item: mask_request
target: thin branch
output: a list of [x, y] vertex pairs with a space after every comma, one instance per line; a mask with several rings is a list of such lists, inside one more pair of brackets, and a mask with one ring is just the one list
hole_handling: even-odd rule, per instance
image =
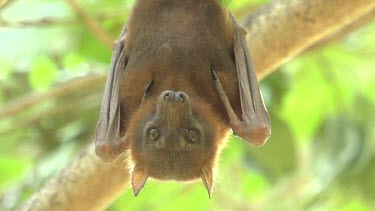
[[99, 23], [98, 23], [88, 15], [80, 5], [74, 0], [66, 0], [67, 2], [75, 12], [77, 16], [81, 18], [83, 22], [86, 26], [92, 33], [94, 35], [98, 37], [98, 39], [102, 41], [107, 47], [112, 48], [112, 43], [113, 45], [114, 38], [109, 35], [100, 25]]
[[86, 77], [78, 79], [73, 80], [61, 85], [55, 87], [51, 89], [48, 92], [40, 94], [29, 94], [23, 97], [17, 98], [17, 99], [6, 104], [0, 109], [0, 119], [10, 116], [15, 115], [20, 112], [27, 110], [33, 106], [40, 103], [53, 97], [68, 95], [96, 84], [104, 84], [105, 79], [106, 77], [102, 75], [93, 75], [95, 76]]
[[[45, 18], [37, 20], [27, 20], [15, 22], [11, 22], [0, 18], [0, 26], [3, 27], [10, 27], [15, 28], [22, 27], [40, 27], [62, 25], [66, 25], [79, 24], [81, 20], [75, 19], [69, 20]], [[94, 18], [97, 21], [101, 21], [110, 19], [116, 21], [117, 19], [117, 21], [122, 23], [123, 21], [122, 20], [118, 20], [121, 15], [122, 18], [122, 15], [116, 14], [112, 14], [110, 15], [99, 15]]]
[[11, 3], [12, 3], [12, 0], [4, 0], [0, 2], [0, 9], [3, 9]]
[[328, 1], [318, 0], [276, 0], [266, 5], [251, 15], [244, 23], [244, 25], [248, 32], [247, 40], [253, 56], [253, 60], [258, 74], [261, 78], [269, 74], [274, 70], [325, 37], [333, 34], [362, 16], [372, 11], [375, 6], [375, 0], [357, 0], [355, 4], [350, 0], [332, 0]]
[[28, 128], [32, 125], [39, 122], [43, 119], [49, 118], [51, 117], [55, 117], [59, 115], [63, 115], [76, 109], [77, 108], [86, 108], [89, 106], [93, 106], [96, 102], [99, 107], [101, 101], [97, 101], [102, 97], [102, 93], [94, 93], [79, 100], [73, 99], [69, 99], [69, 101], [66, 101], [62, 102], [63, 106], [56, 107], [53, 109], [45, 111], [45, 110], [39, 113], [33, 113], [33, 116], [26, 120], [20, 121], [18, 121], [16, 125], [11, 128], [5, 128], [7, 129], [0, 128], [0, 137], [4, 137], [9, 134], [12, 134], [19, 130], [22, 130]]
[[33, 27], [38, 26], [36, 27], [45, 26], [50, 26], [63, 25], [67, 25], [78, 24], [78, 21], [76, 20], [62, 20], [45, 18], [44, 19], [36, 20], [29, 21], [29, 20], [14, 22], [10, 22], [0, 19], [0, 26], [3, 27], [16, 28]]

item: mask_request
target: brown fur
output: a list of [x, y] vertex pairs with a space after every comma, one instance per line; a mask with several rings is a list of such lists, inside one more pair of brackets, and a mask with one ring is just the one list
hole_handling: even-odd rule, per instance
[[[198, 122], [203, 124], [209, 140], [206, 140], [206, 147], [200, 146], [197, 148], [190, 148], [187, 145], [183, 150], [169, 148], [158, 151], [159, 153], [139, 147], [136, 142], [140, 141], [139, 132], [142, 133], [148, 122], [148, 116], [156, 113], [154, 99], [150, 99], [150, 101], [135, 112], [130, 122], [127, 134], [127, 139], [130, 144], [131, 161], [133, 165], [141, 165], [153, 178], [163, 180], [175, 180], [186, 181], [200, 178], [201, 169], [206, 166], [215, 170], [217, 158], [224, 145], [228, 133], [228, 129], [225, 125], [224, 121], [220, 119], [214, 114], [212, 112], [212, 108], [196, 98], [192, 100], [192, 107], [195, 112], [194, 116], [198, 117]], [[168, 138], [165, 137], [167, 142], [182, 141], [177, 138]], [[184, 125], [186, 119], [181, 119], [183, 120], [175, 123], [175, 124]], [[181, 112], [179, 108], [172, 113]], [[167, 137], [171, 137], [171, 135], [167, 133]], [[169, 121], [168, 124], [174, 124]], [[174, 135], [179, 133], [176, 131]], [[140, 140], [143, 142], [145, 138]]]
[[211, 83], [210, 65], [215, 69], [236, 111], [240, 112], [239, 93], [235, 65], [233, 55], [233, 29], [230, 23], [228, 13], [214, 0], [138, 0], [128, 21], [128, 29], [125, 42], [125, 46], [128, 62], [122, 83], [121, 102], [125, 102], [121, 106], [127, 120], [138, 107], [142, 97], [144, 89], [151, 80], [155, 80], [154, 91], [155, 95], [160, 95], [164, 90], [183, 91], [190, 96], [199, 96], [209, 104], [213, 104], [213, 107], [221, 118], [227, 118], [225, 109]]
[[[202, 178], [209, 192], [212, 186], [212, 173], [215, 169], [218, 157], [227, 137], [230, 126], [228, 117], [224, 106], [211, 82], [211, 68], [214, 68], [222, 82], [223, 86], [236, 113], [241, 114], [240, 100], [233, 51], [233, 29], [229, 19], [229, 13], [221, 7], [217, 1], [213, 0], [138, 0], [128, 21], [125, 44], [127, 63], [121, 84], [121, 133], [125, 135], [130, 148], [131, 164], [134, 168], [133, 177], [133, 185], [136, 195], [141, 190], [148, 176], [162, 180], [177, 180], [184, 181]], [[153, 143], [148, 140], [145, 131], [153, 121], [158, 112], [157, 107], [166, 103], [159, 98], [165, 90], [185, 92], [190, 100], [188, 107], [180, 105], [173, 107], [174, 111], [168, 111], [168, 124], [162, 124], [160, 143]], [[202, 144], [190, 144], [183, 139], [183, 126], [192, 122], [202, 126], [205, 137], [201, 137]], [[141, 104], [145, 86], [154, 79], [151, 95], [147, 101]], [[178, 117], [182, 113], [186, 113], [188, 109], [192, 109], [192, 114], [187, 117]], [[179, 149], [168, 148], [168, 143], [177, 142]], [[163, 118], [167, 118], [164, 111]], [[170, 134], [162, 133], [166, 131]]]

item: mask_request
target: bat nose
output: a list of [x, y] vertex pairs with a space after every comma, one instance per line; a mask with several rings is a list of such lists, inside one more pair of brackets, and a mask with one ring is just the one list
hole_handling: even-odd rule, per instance
[[167, 102], [179, 102], [184, 103], [186, 100], [186, 94], [183, 92], [176, 92], [170, 91], [166, 91], [162, 93], [162, 99]]

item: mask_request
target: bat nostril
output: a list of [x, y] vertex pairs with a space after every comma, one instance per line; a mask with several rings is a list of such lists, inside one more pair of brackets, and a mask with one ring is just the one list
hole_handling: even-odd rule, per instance
[[163, 93], [163, 98], [164, 100], [169, 102], [174, 100], [175, 96], [175, 93], [171, 91], [167, 91]]
[[178, 92], [177, 94], [176, 92], [176, 101], [179, 102], [183, 102], [181, 103], [185, 102], [186, 98], [186, 95], [183, 93], [182, 92]]

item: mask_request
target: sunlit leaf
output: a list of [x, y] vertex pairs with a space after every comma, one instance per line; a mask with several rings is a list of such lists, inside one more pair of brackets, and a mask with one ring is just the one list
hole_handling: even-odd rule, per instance
[[370, 210], [363, 201], [359, 200], [354, 200], [347, 203], [345, 203], [339, 208], [336, 210], [345, 211], [368, 211]]
[[328, 81], [326, 81], [322, 74], [325, 71], [322, 66], [317, 65], [313, 59], [302, 59], [301, 60], [292, 62], [288, 67], [292, 73], [294, 72], [296, 81], [290, 92], [286, 94], [283, 104], [281, 116], [289, 123], [296, 136], [301, 139], [301, 140], [311, 136], [325, 117], [336, 110], [334, 89]]
[[237, 1], [235, 0], [220, 0], [220, 4], [225, 7], [229, 6], [232, 2]]
[[63, 57], [63, 61], [62, 62], [64, 67], [66, 68], [70, 68], [78, 65], [85, 61], [84, 58], [77, 53], [75, 52], [71, 52], [69, 53]]
[[33, 63], [30, 68], [29, 79], [29, 81], [32, 87], [33, 88], [38, 91], [43, 91], [48, 89], [53, 83], [56, 78], [58, 69], [56, 65], [50, 58], [46, 57], [38, 57]]
[[233, 1], [227, 0], [222, 0], [226, 2], [225, 6], [229, 8], [232, 12], [234, 12], [238, 10], [242, 10], [249, 7], [249, 5], [259, 5], [265, 3], [266, 3], [270, 0], [231, 0]]
[[243, 179], [243, 191], [250, 195], [249, 196], [249, 197], [254, 196], [252, 197], [257, 196], [264, 193], [267, 189], [269, 186], [268, 182], [264, 176], [256, 172], [252, 172], [252, 173], [245, 174], [245, 175]]
[[16, 181], [21, 178], [24, 174], [31, 166], [31, 160], [7, 156], [0, 156], [0, 173], [1, 171], [0, 178], [0, 189], [7, 185], [11, 184], [11, 183]]
[[3, 80], [7, 79], [7, 78], [9, 75], [11, 71], [11, 69], [10, 65], [2, 61], [0, 61], [0, 81]]

